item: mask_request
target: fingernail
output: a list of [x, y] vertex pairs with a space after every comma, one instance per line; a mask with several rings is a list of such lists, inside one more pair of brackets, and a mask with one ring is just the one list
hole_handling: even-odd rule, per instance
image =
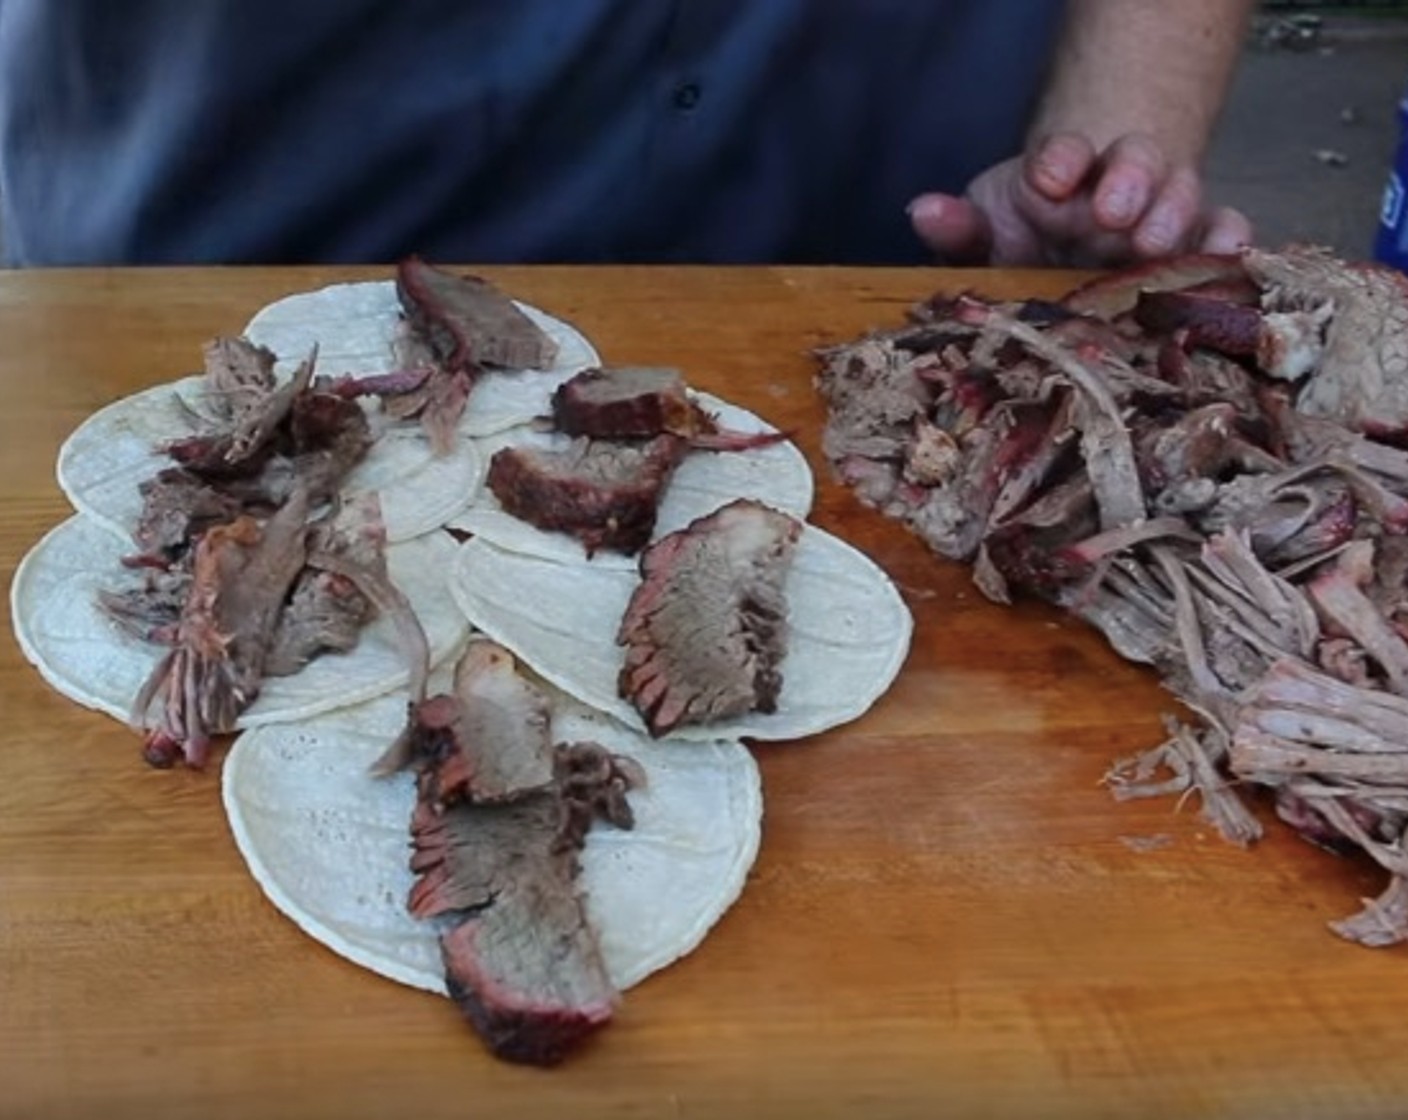
[[1109, 219], [1119, 222], [1127, 222], [1133, 219], [1137, 211], [1138, 199], [1136, 190], [1129, 184], [1119, 184], [1109, 190], [1101, 200], [1101, 208]]
[[1139, 239], [1147, 249], [1157, 252], [1164, 251], [1172, 247], [1175, 239], [1175, 232], [1171, 224], [1159, 221], [1152, 221], [1140, 231]]
[[1067, 189], [1073, 185], [1075, 174], [1071, 161], [1062, 157], [1061, 153], [1045, 153], [1036, 160], [1036, 175], [1047, 186], [1060, 190]]

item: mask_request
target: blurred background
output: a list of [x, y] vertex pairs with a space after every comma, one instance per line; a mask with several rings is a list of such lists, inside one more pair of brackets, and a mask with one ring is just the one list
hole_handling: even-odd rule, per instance
[[1298, 240], [1325, 245], [1347, 255], [1363, 257], [1371, 254], [1384, 187], [1399, 144], [1399, 104], [1408, 88], [1408, 0], [1350, 3], [1304, 3], [1293, 0], [1269, 0], [1260, 6], [1209, 160], [1207, 178], [1210, 195], [1245, 210], [1257, 224], [1260, 242], [1271, 247]]

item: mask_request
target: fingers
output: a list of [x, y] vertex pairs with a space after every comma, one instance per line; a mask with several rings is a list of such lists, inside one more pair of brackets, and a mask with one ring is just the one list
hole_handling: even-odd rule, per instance
[[1152, 258], [1191, 248], [1203, 224], [1202, 192], [1198, 175], [1189, 167], [1180, 167], [1173, 170], [1162, 184], [1156, 196], [1140, 218], [1132, 234], [1132, 246], [1137, 255]]
[[1191, 251], [1232, 252], [1252, 242], [1251, 222], [1236, 209], [1206, 207], [1198, 171], [1191, 166], [1171, 163], [1152, 139], [1141, 134], [1126, 134], [1100, 153], [1083, 137], [1061, 133], [1039, 143], [1026, 153], [990, 167], [971, 180], [963, 197], [932, 193], [917, 196], [908, 209], [916, 234], [945, 262], [961, 264], [1114, 266]]
[[941, 259], [954, 263], [968, 264], [985, 263], [989, 257], [992, 243], [992, 230], [984, 211], [969, 200], [942, 194], [923, 194], [912, 200], [908, 209], [912, 225], [919, 238]]
[[1229, 207], [1216, 207], [1209, 213], [1200, 247], [1204, 252], [1219, 253], [1233, 253], [1253, 243], [1254, 233], [1252, 222], [1239, 211]]
[[1101, 156], [1098, 178], [1092, 190], [1092, 208], [1096, 221], [1108, 230], [1130, 230], [1143, 221], [1151, 206], [1168, 186], [1171, 171], [1162, 150], [1152, 138], [1138, 133], [1120, 137]]
[[1025, 183], [1038, 195], [1051, 202], [1061, 202], [1070, 198], [1080, 190], [1097, 162], [1097, 152], [1087, 137], [1077, 134], [1062, 133], [1053, 135], [1036, 144], [1027, 155], [1024, 166]]

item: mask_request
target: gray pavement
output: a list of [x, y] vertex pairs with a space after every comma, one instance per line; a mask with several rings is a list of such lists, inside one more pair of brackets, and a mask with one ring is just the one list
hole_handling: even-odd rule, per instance
[[1245, 51], [1208, 160], [1206, 179], [1210, 196], [1243, 209], [1257, 225], [1259, 243], [1273, 247], [1293, 241], [1320, 243], [1349, 256], [1367, 256], [1371, 250], [1383, 188], [1399, 142], [1398, 103], [1408, 88], [1408, 18], [1351, 19], [1326, 17], [1317, 43], [1305, 49], [1269, 48], [1254, 37]]

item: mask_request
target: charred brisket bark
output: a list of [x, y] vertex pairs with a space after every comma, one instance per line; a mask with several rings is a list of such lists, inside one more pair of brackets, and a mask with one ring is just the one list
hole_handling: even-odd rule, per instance
[[585, 370], [560, 386], [552, 397], [552, 420], [556, 429], [570, 435], [606, 439], [648, 439], [663, 435], [674, 435], [688, 442], [691, 447], [719, 451], [736, 451], [769, 445], [786, 438], [782, 433], [748, 433], [720, 429], [717, 420], [692, 399], [678, 370], [647, 367], [610, 367]]
[[618, 641], [627, 650], [619, 681], [620, 694], [637, 708], [653, 736], [663, 736], [682, 724], [705, 724], [754, 711], [774, 712], [781, 685], [788, 635], [785, 581], [802, 524], [793, 518], [753, 501], [737, 500], [652, 544], [640, 558], [641, 582], [633, 594], [619, 628]]
[[579, 438], [562, 452], [520, 447], [505, 448], [493, 455], [485, 483], [507, 512], [543, 530], [566, 532], [582, 542], [589, 556], [602, 548], [631, 555], [648, 541], [654, 529], [661, 493], [688, 450], [684, 440], [672, 435], [662, 435], [641, 444]]
[[689, 397], [683, 379], [677, 370], [646, 367], [615, 367], [586, 369], [557, 388], [552, 396], [552, 417], [555, 428], [570, 435], [600, 438], [649, 438], [666, 432], [687, 438], [699, 430], [701, 423], [710, 431], [712, 423]]
[[437, 814], [421, 801], [412, 820], [413, 870], [420, 876], [408, 902], [415, 917], [456, 916], [459, 920], [440, 940], [449, 993], [492, 1051], [507, 1060], [542, 1065], [555, 1064], [586, 1037], [609, 1022], [618, 999], [574, 881], [578, 868], [576, 844], [557, 841], [562, 809], [557, 792], [548, 789], [495, 805], [459, 805]]
[[559, 387], [553, 394], [551, 423], [556, 430], [574, 439], [567, 448], [554, 451], [510, 446], [494, 454], [486, 481], [505, 511], [537, 527], [570, 534], [582, 542], [589, 556], [602, 548], [630, 555], [640, 550], [653, 534], [659, 501], [676, 468], [691, 451], [734, 452], [767, 446], [787, 438], [780, 432], [745, 432], [725, 429], [691, 397], [678, 370], [643, 367], [588, 368]]

